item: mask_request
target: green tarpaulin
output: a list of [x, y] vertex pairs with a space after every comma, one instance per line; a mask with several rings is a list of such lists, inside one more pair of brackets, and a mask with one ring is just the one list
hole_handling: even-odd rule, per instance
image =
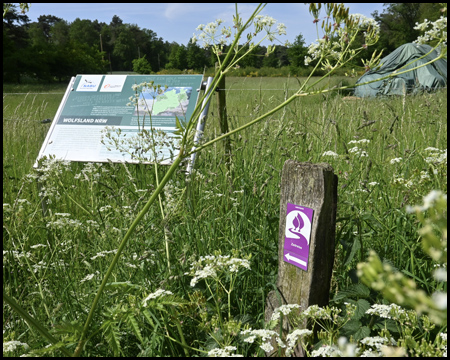
[[[415, 70], [387, 79], [356, 87], [355, 92], [355, 96], [362, 97], [371, 97], [381, 95], [403, 95], [410, 92], [424, 91], [434, 90], [438, 88], [445, 87], [447, 83], [447, 61], [442, 58], [433, 63]], [[427, 45], [420, 45], [407, 43], [394, 50], [392, 53], [380, 60], [380, 66], [365, 73], [355, 84], [360, 84], [384, 77], [396, 71], [400, 72], [424, 64], [438, 56], [435, 51], [423, 58], [404, 68], [402, 67], [406, 65], [428, 53], [432, 48]]]

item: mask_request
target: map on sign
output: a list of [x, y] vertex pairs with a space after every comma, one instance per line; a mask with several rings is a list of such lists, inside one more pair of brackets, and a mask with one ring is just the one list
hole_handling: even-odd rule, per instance
[[186, 113], [192, 91], [192, 87], [169, 87], [166, 89], [161, 88], [160, 91], [146, 88], [142, 91], [137, 105], [135, 109], [134, 115], [139, 115], [143, 116], [149, 114], [153, 116], [171, 116], [184, 117]]
[[[156, 160], [163, 164], [170, 164], [179, 152], [177, 145], [178, 140], [175, 135], [177, 118], [182, 121], [189, 121], [197, 104], [203, 77], [202, 75], [77, 75], [71, 81], [62, 100], [37, 159], [50, 156], [63, 160], [87, 162], [139, 162], [150, 163]], [[131, 99], [136, 99], [135, 86], [146, 83], [154, 86], [141, 88], [136, 106], [128, 106]], [[142, 136], [151, 126], [159, 137]], [[153, 146], [148, 143], [154, 140]], [[152, 152], [154, 146], [157, 152]]]

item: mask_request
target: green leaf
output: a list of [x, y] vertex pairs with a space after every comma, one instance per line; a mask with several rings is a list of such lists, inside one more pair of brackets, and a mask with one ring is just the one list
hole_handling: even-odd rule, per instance
[[373, 216], [373, 214], [366, 212], [361, 217], [369, 226], [372, 225], [378, 228], [378, 229], [382, 229], [383, 228], [379, 221]]
[[83, 327], [79, 322], [74, 321], [72, 322], [64, 322], [60, 324], [56, 324], [52, 332], [56, 334], [65, 334], [74, 335], [81, 334]]
[[60, 342], [55, 338], [37, 321], [31, 316], [12, 298], [3, 292], [3, 301], [7, 303], [16, 313], [31, 326], [34, 326], [39, 332], [43, 336], [53, 344], [58, 346], [56, 347], [67, 356], [73, 356], [64, 346], [59, 346]]
[[111, 282], [113, 283], [108, 283], [105, 285], [105, 289], [114, 289], [118, 288], [129, 287], [137, 289], [141, 289], [141, 286], [127, 282]]
[[63, 342], [55, 343], [40, 349], [32, 350], [31, 349], [30, 354], [37, 356], [44, 356], [51, 353], [56, 350], [60, 350], [65, 347], [69, 345], [73, 345], [77, 343], [78, 342], [74, 341], [70, 343]]
[[111, 348], [113, 350], [114, 356], [119, 356], [121, 351], [120, 340], [120, 335], [118, 326], [116, 322], [112, 320], [107, 320], [102, 324], [101, 329], [103, 329], [103, 333], [108, 344]]
[[355, 332], [353, 336], [355, 341], [362, 339], [370, 335], [370, 328], [369, 328], [366, 326], [362, 326]]
[[354, 239], [351, 250], [346, 259], [344, 263], [344, 266], [348, 265], [353, 259], [355, 255], [361, 247], [359, 239], [354, 238]]
[[344, 299], [351, 298], [365, 298], [369, 297], [370, 293], [370, 290], [366, 285], [358, 283], [360, 284], [355, 284], [351, 285], [346, 289], [340, 291], [334, 296], [333, 301], [335, 302], [339, 302]]
[[348, 338], [352, 335], [356, 333], [361, 326], [362, 325], [360, 321], [356, 319], [353, 319], [349, 321], [342, 327], [341, 331], [341, 335], [345, 336]]
[[369, 302], [367, 300], [363, 299], [359, 299], [356, 303], [357, 308], [353, 317], [353, 319], [360, 319], [364, 316], [366, 312], [371, 306]]
[[[143, 313], [149, 324], [155, 329], [158, 327], [162, 327], [161, 323], [159, 321], [152, 312], [147, 309], [146, 309], [141, 313]], [[156, 321], [156, 326], [155, 324]]]
[[372, 328], [375, 330], [380, 330], [387, 329], [389, 332], [394, 333], [399, 333], [399, 327], [397, 322], [391, 319], [389, 319], [381, 318], [377, 316], [377, 319], [374, 324]]
[[182, 128], [181, 124], [177, 116], [175, 116], [176, 122], [176, 128], [181, 130]]
[[133, 314], [129, 313], [127, 316], [127, 322], [130, 328], [134, 333], [141, 343], [145, 342], [144, 341], [141, 333], [139, 327], [138, 323], [136, 319]]

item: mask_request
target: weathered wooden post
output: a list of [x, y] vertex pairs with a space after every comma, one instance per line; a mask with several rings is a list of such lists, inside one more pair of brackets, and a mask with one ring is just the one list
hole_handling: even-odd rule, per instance
[[[278, 254], [279, 266], [278, 270], [277, 289], [268, 293], [265, 317], [266, 322], [270, 321], [274, 309], [284, 304], [299, 304], [302, 311], [314, 304], [324, 306], [328, 304], [331, 277], [334, 259], [337, 197], [337, 187], [338, 179], [330, 165], [323, 163], [316, 164], [308, 163], [301, 163], [288, 159], [283, 166], [281, 185], [280, 216]], [[293, 353], [297, 356], [304, 356], [304, 350], [299, 346]], [[286, 320], [283, 325], [283, 331], [285, 335], [290, 329]], [[303, 328], [307, 326], [305, 321]]]

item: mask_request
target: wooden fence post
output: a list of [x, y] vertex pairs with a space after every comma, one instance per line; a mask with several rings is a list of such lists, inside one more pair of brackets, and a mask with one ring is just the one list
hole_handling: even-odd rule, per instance
[[[218, 84], [217, 89], [218, 89], [216, 97], [218, 106], [217, 107], [218, 114], [221, 134], [226, 134], [229, 130], [228, 126], [227, 111], [226, 103], [225, 82], [225, 75]], [[226, 156], [230, 156], [230, 141], [227, 137], [224, 141], [224, 148]], [[215, 64], [216, 72], [220, 68], [218, 63]]]
[[[277, 289], [268, 293], [265, 316], [266, 322], [270, 321], [274, 309], [283, 304], [299, 304], [301, 312], [313, 304], [324, 306], [328, 304], [331, 278], [334, 259], [335, 243], [335, 233], [337, 198], [337, 187], [338, 179], [330, 165], [323, 163], [316, 164], [296, 162], [292, 160], [287, 160], [283, 167], [281, 182], [280, 217], [278, 253], [279, 266], [278, 270]], [[304, 351], [299, 345], [294, 352], [294, 356], [305, 356]], [[284, 337], [290, 329], [288, 323], [284, 320], [283, 327]], [[309, 245], [307, 241], [307, 232], [310, 232]], [[306, 329], [306, 321], [302, 327]]]

